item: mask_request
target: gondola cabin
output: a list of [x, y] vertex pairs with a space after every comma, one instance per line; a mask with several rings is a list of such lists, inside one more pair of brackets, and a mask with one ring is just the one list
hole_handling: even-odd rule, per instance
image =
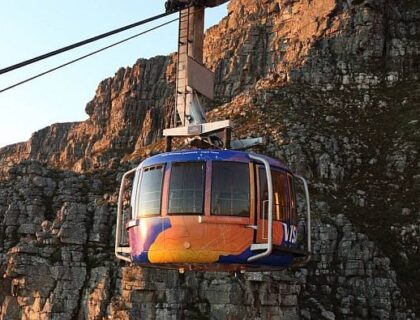
[[[291, 265], [297, 257], [306, 256], [310, 250], [310, 235], [308, 235], [308, 244], [304, 251], [298, 243], [296, 199], [293, 173], [278, 160], [264, 156], [232, 150], [189, 150], [164, 153], [146, 159], [138, 167], [124, 174], [121, 186], [118, 213], [115, 250], [118, 258], [144, 266], [185, 270], [223, 270], [228, 271], [280, 269]], [[125, 180], [129, 174], [135, 174], [130, 204], [131, 212], [129, 221], [123, 226], [122, 209]], [[121, 242], [124, 227], [129, 233], [129, 247], [124, 247]], [[304, 183], [308, 205], [309, 201], [306, 182], [300, 177]], [[309, 215], [307, 228], [311, 229]]]

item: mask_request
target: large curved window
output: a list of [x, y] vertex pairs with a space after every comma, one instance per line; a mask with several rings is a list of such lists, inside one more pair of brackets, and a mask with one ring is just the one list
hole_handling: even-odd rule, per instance
[[142, 175], [136, 201], [137, 207], [136, 205], [137, 216], [144, 217], [156, 215], [160, 215], [161, 206], [161, 202], [162, 184], [164, 168], [161, 164], [157, 166], [148, 167], [143, 169]]
[[212, 185], [211, 208], [211, 215], [234, 216], [249, 216], [249, 189], [249, 165], [246, 163], [220, 162], [213, 162], [212, 169]]
[[175, 163], [172, 165], [169, 191], [169, 195], [168, 214], [203, 214], [203, 207], [205, 172], [206, 167], [204, 162], [192, 162], [188, 163]]

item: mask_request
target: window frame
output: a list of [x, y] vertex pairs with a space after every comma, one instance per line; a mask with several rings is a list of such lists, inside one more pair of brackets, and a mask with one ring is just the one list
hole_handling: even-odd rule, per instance
[[[290, 189], [289, 178], [290, 172], [281, 168], [270, 166], [271, 171], [273, 180], [273, 173], [283, 174], [286, 182], [287, 183], [283, 186], [286, 194], [285, 197], [286, 204], [284, 212], [280, 210], [281, 218], [277, 219], [275, 211], [274, 213], [275, 208], [273, 208], [273, 222], [283, 222], [288, 220], [288, 216], [290, 212]], [[258, 185], [257, 196], [258, 201], [257, 201], [259, 208], [259, 219], [263, 220], [267, 220], [267, 218], [263, 219], [262, 215], [263, 209], [262, 207], [264, 200], [261, 194], [263, 187], [261, 183], [261, 171], [265, 176], [265, 171], [263, 166], [257, 164], [256, 168], [258, 173], [257, 176]], [[273, 207], [275, 207], [279, 204], [273, 203]], [[267, 184], [267, 177], [266, 179], [265, 179]], [[275, 201], [275, 199], [272, 200]], [[273, 192], [274, 194], [274, 189]]]
[[288, 176], [289, 196], [288, 200], [289, 206], [289, 214], [290, 224], [295, 225], [299, 224], [298, 223], [298, 214], [297, 195], [295, 183], [295, 178], [293, 174], [289, 172], [288, 171]]
[[[250, 162], [229, 161], [217, 160], [212, 160], [211, 163], [210, 189], [210, 194], [208, 199], [210, 204], [208, 205], [209, 211], [209, 217], [220, 218], [247, 219], [251, 219], [253, 214], [252, 201], [252, 184], [251, 186], [252, 176]], [[213, 195], [214, 187], [213, 189], [214, 178], [213, 180], [214, 174], [214, 168], [216, 167], [213, 165], [218, 163], [225, 164], [243, 165], [247, 167], [248, 177], [248, 214], [244, 216], [245, 215], [231, 215], [213, 214], [212, 212]]]
[[[167, 163], [159, 163], [151, 165], [141, 168], [141, 174], [138, 180], [138, 184], [136, 188], [135, 203], [135, 207], [133, 207], [133, 212], [134, 210], [133, 218], [136, 219], [140, 219], [163, 216], [162, 215], [162, 204], [163, 197], [164, 183], [166, 167]], [[141, 185], [142, 182], [144, 177], [145, 170], [154, 167], [161, 167], [162, 175], [161, 179], [160, 194], [160, 198], [159, 213], [147, 215], [141, 215], [138, 213], [139, 211], [137, 207], [139, 207], [141, 191], [142, 190]], [[134, 217], [134, 213], [136, 216]]]
[[[202, 160], [196, 160], [192, 161], [183, 161], [171, 162], [170, 167], [167, 185], [166, 206], [166, 211], [165, 211], [167, 216], [181, 216], [185, 215], [190, 216], [204, 216], [206, 207], [205, 203], [206, 199], [207, 173], [207, 162]], [[198, 163], [203, 165], [203, 171], [202, 194], [202, 200], [201, 213], [192, 212], [172, 213], [170, 211], [170, 191], [172, 176], [172, 171], [174, 167], [178, 164], [190, 164], [192, 163]]]

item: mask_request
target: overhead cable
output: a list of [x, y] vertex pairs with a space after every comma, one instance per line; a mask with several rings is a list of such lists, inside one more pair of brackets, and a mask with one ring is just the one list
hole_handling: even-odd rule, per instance
[[50, 52], [13, 65], [2, 69], [0, 69], [0, 75], [23, 67], [28, 65], [62, 53], [90, 43], [130, 29], [153, 21], [165, 17], [177, 11], [171, 11], [148, 18], [125, 26], [90, 38], [56, 50]]
[[36, 75], [14, 84], [6, 88], [0, 89], [0, 93], [4, 92], [11, 89], [28, 82], [40, 77], [57, 70], [69, 65], [103, 51], [123, 43], [152, 31], [179, 20], [179, 18], [175, 18], [177, 19], [170, 20], [166, 22], [147, 30], [124, 39], [102, 48], [94, 51], [85, 55], [53, 68]]

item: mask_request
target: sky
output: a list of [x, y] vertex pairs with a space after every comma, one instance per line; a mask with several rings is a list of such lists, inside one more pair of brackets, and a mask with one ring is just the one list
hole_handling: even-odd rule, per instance
[[[164, 55], [176, 51], [177, 47], [178, 26], [176, 22], [110, 49], [8, 91], [0, 93], [0, 147], [14, 143], [28, 140], [32, 133], [54, 123], [80, 121], [88, 119], [84, 110], [87, 102], [91, 100], [100, 81], [113, 75], [121, 67], [131, 66], [140, 58], [148, 58], [157, 55]], [[2, 0], [0, 15], [0, 69], [105, 32], [163, 13], [165, 0], [127, 0], [123, 1], [99, 0], [76, 0], [68, 1], [46, 0]], [[122, 39], [128, 37], [166, 21], [176, 18], [175, 14], [152, 23], [144, 25], [23, 68], [0, 75], [0, 90], [15, 83]], [[206, 10], [206, 28], [217, 23], [227, 13], [226, 4]]]

